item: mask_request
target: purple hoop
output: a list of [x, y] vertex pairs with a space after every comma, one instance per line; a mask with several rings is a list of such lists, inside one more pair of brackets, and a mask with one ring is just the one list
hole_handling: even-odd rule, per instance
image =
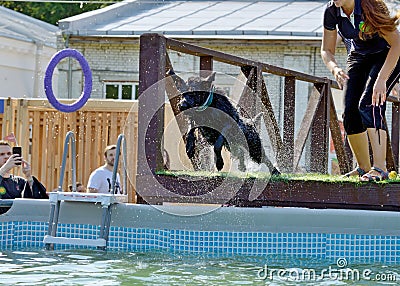
[[[74, 49], [63, 49], [55, 54], [50, 61], [46, 70], [44, 80], [44, 87], [46, 95], [51, 105], [58, 110], [64, 112], [73, 112], [78, 110], [83, 107], [89, 98], [92, 90], [92, 73], [88, 63], [83, 55], [78, 51]], [[54, 70], [57, 65], [62, 59], [68, 57], [73, 57], [78, 61], [81, 66], [84, 75], [85, 81], [84, 89], [79, 99], [72, 104], [63, 104], [58, 101], [54, 95], [52, 87], [52, 79]]]

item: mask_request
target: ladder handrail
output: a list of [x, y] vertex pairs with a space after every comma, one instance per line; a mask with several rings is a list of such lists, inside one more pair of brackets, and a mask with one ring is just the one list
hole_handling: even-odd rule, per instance
[[66, 162], [68, 151], [68, 146], [70, 143], [70, 139], [72, 142], [71, 146], [72, 174], [72, 192], [76, 192], [76, 146], [74, 133], [72, 131], [68, 131], [66, 135], [63, 154], [62, 163], [59, 182], [58, 189], [59, 192], [63, 191], [62, 190], [63, 181], [65, 172]]
[[112, 177], [112, 184], [111, 188], [114, 196], [116, 192], [116, 178], [119, 162], [121, 143], [122, 141], [123, 150], [122, 148], [123, 154], [123, 194], [126, 195], [127, 193], [127, 173], [126, 168], [127, 160], [126, 141], [125, 136], [124, 134], [120, 134], [117, 139], [116, 152]]
[[[76, 192], [76, 145], [73, 131], [69, 131], [66, 136], [63, 155], [58, 191], [50, 193], [50, 201], [51, 205], [50, 210], [50, 215], [48, 227], [48, 234], [44, 237], [43, 241], [46, 245], [46, 249], [54, 249], [54, 243], [64, 244], [97, 246], [100, 249], [106, 249], [107, 245], [111, 220], [111, 206], [116, 203], [123, 202], [127, 202], [127, 173], [126, 169], [127, 159], [126, 142], [125, 137], [122, 133], [118, 137], [116, 148], [116, 153], [112, 177], [112, 196], [105, 194], [100, 194], [96, 196], [86, 197], [88, 196], [78, 196], [81, 194], [68, 194], [68, 192], [62, 192], [62, 187], [65, 170], [68, 151], [68, 146], [71, 142], [72, 176], [72, 192]], [[61, 237], [57, 237], [57, 229], [60, 213], [61, 201], [70, 201], [93, 202], [97, 203], [101, 202], [102, 210], [101, 223], [99, 237], [98, 239], [85, 239]], [[121, 143], [123, 146], [123, 157], [124, 161], [123, 168], [123, 196], [115, 196], [116, 188], [116, 178], [120, 155]]]

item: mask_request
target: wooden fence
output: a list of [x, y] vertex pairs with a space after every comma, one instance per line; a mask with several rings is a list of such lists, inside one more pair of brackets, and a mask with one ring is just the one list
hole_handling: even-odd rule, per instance
[[[4, 106], [4, 111], [0, 116], [0, 125], [2, 138], [13, 132], [17, 139], [17, 144], [23, 147], [23, 157], [31, 162], [33, 175], [37, 177], [46, 187], [49, 192], [58, 187], [64, 147], [65, 136], [68, 131], [74, 131], [76, 142], [76, 152], [77, 180], [85, 185], [91, 172], [96, 168], [104, 164], [103, 150], [107, 145], [116, 144], [119, 134], [124, 133], [126, 137], [128, 156], [127, 168], [128, 172], [128, 186], [129, 202], [135, 202], [136, 149], [137, 117], [137, 101], [89, 100], [85, 106], [77, 112], [65, 113], [55, 110], [45, 99], [1, 99]], [[62, 189], [66, 191], [72, 180], [70, 152], [69, 152]], [[74, 100], [62, 100], [63, 104], [71, 104]], [[14, 174], [20, 174], [20, 169]], [[118, 166], [122, 167], [122, 161]]]

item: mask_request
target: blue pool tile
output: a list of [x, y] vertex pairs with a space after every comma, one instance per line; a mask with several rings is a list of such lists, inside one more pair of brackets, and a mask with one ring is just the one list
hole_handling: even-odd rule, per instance
[[[340, 258], [345, 258], [351, 261], [376, 261], [390, 263], [400, 263], [400, 237], [394, 236], [347, 234], [299, 233], [247, 232], [199, 231], [172, 229], [151, 229], [141, 228], [111, 227], [109, 231], [109, 237], [108, 248], [118, 250], [148, 250], [157, 249], [198, 253], [215, 253], [257, 255], [284, 254], [299, 257], [311, 257], [326, 258], [334, 261]], [[0, 244], [1, 248], [10, 247], [43, 247], [43, 238], [47, 233], [47, 223], [37, 222], [1, 222], [0, 227]], [[73, 237], [95, 239], [99, 234], [99, 226], [79, 224], [59, 224], [57, 236]], [[57, 249], [70, 246], [58, 245]]]

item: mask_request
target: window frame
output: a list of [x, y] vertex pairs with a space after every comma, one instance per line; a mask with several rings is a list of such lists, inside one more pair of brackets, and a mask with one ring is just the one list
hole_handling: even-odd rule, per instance
[[[138, 91], [139, 83], [136, 81], [110, 81], [107, 80], [103, 81], [103, 98], [106, 99], [113, 99], [111, 98], [107, 98], [107, 85], [111, 85], [118, 86], [118, 98], [113, 100], [137, 100], [138, 95]], [[122, 96], [122, 90], [124, 85], [129, 85], [133, 88], [132, 89], [131, 99], [123, 99]]]

